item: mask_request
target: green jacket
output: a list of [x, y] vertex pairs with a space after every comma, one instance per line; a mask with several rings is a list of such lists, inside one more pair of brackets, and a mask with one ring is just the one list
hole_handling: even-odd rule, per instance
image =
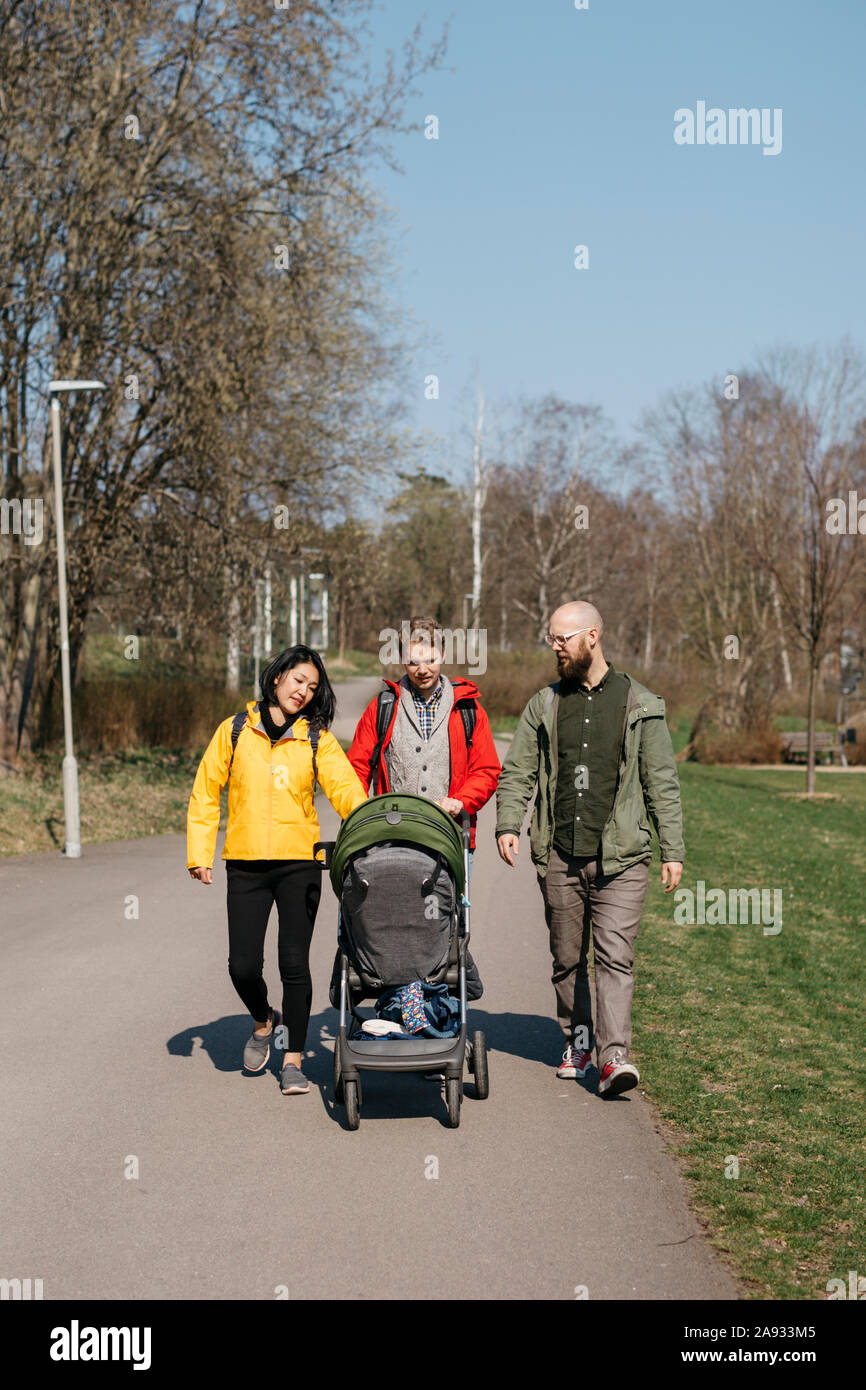
[[[602, 832], [602, 866], [605, 874], [614, 874], [652, 855], [651, 820], [658, 836], [663, 861], [684, 861], [684, 852], [679, 782], [663, 700], [629, 676], [630, 689], [627, 703], [615, 796], [612, 810]], [[502, 768], [497, 790], [497, 837], [508, 832], [519, 835], [531, 796], [538, 788], [529, 832], [531, 858], [541, 876], [546, 874], [552, 849], [557, 771], [557, 718], [560, 683], [556, 682], [534, 694], [524, 710]]]

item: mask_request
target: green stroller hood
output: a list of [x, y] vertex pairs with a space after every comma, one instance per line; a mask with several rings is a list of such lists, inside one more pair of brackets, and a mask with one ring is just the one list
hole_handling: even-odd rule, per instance
[[384, 841], [419, 847], [442, 856], [448, 864], [455, 881], [458, 895], [464, 892], [464, 863], [462, 833], [453, 818], [427, 798], [410, 794], [395, 794], [389, 793], [371, 798], [354, 809], [341, 825], [334, 847], [330, 869], [331, 883], [338, 898], [342, 897], [344, 869], [350, 857]]

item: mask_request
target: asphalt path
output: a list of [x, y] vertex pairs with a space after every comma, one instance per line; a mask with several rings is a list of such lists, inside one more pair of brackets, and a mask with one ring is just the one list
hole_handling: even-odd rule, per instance
[[[676, 1162], [666, 1151], [640, 1090], [606, 1102], [595, 1095], [596, 1072], [582, 1082], [557, 1082], [554, 1069], [563, 1045], [554, 1018], [547, 935], [525, 838], [516, 872], [499, 863], [493, 839], [494, 815], [490, 806], [482, 815], [472, 883], [472, 947], [486, 993], [470, 1011], [470, 1028], [484, 1028], [490, 1050], [490, 1097], [476, 1101], [468, 1075], [459, 1129], [448, 1129], [442, 1086], [415, 1075], [365, 1075], [360, 1130], [350, 1133], [329, 1084], [336, 1016], [326, 999], [336, 935], [336, 902], [326, 875], [312, 951], [314, 998], [304, 1069], [313, 1086], [307, 1096], [281, 1096], [276, 1053], [262, 1075], [244, 1076], [240, 1057], [251, 1026], [226, 974], [225, 871], [218, 858], [210, 887], [189, 880], [182, 835], [86, 846], [78, 862], [53, 854], [19, 856], [1, 863], [3, 1090], [1, 1276], [43, 1279], [44, 1299], [377, 1299], [735, 1299], [736, 1286], [699, 1231]], [[341, 716], [349, 725], [378, 682], [355, 681], [340, 687]], [[266, 976], [274, 1004], [280, 1000], [274, 916], [266, 949]], [[334, 838], [338, 818], [320, 797], [322, 836]]]

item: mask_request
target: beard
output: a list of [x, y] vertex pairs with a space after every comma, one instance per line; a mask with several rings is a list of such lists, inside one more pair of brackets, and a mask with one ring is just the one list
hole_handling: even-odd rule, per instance
[[588, 646], [584, 646], [583, 650], [574, 657], [569, 657], [563, 652], [557, 653], [557, 665], [560, 676], [569, 681], [583, 681], [592, 663], [593, 658]]

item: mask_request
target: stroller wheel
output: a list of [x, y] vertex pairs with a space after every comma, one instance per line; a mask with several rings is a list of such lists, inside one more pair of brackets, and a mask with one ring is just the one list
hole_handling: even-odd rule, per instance
[[360, 1100], [358, 1082], [347, 1080], [342, 1083], [346, 1108], [347, 1123], [349, 1130], [358, 1130], [360, 1122]]
[[339, 1036], [335, 1042], [333, 1070], [333, 1086], [335, 1098], [338, 1103], [344, 1102], [344, 1095], [341, 1070], [340, 1047]]
[[462, 1098], [462, 1079], [446, 1077], [446, 1102], [450, 1127], [457, 1128], [460, 1122], [460, 1109]]
[[472, 1046], [474, 1085], [476, 1099], [486, 1099], [489, 1095], [489, 1086], [487, 1052], [485, 1035], [482, 1031], [478, 1031], [473, 1035]]

